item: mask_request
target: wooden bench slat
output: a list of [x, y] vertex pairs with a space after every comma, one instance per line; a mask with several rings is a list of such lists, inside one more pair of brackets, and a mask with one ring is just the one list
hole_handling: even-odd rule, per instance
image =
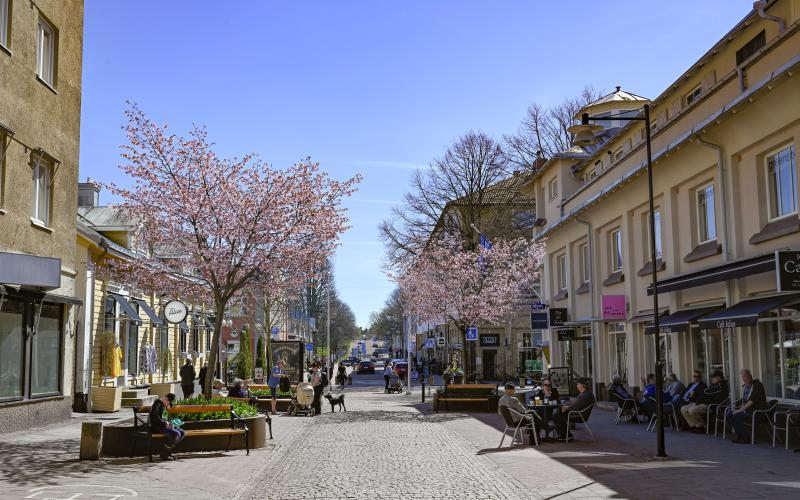
[[[193, 429], [191, 430], [185, 430], [186, 436], [203, 436], [226, 435], [230, 435], [243, 434], [246, 432], [242, 429]], [[154, 438], [163, 438], [166, 434], [158, 433], [153, 433], [152, 436]]]
[[167, 410], [170, 414], [177, 413], [195, 413], [218, 412], [226, 412], [232, 410], [232, 405], [228, 404], [217, 404], [213, 405], [181, 405], [173, 406]]

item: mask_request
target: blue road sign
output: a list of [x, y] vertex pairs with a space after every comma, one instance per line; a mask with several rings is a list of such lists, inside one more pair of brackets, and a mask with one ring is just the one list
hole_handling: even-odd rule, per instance
[[274, 325], [271, 330], [272, 335], [278, 335], [280, 331], [279, 327], [275, 326]]
[[310, 352], [313, 351], [314, 347], [313, 343], [307, 343], [306, 346], [306, 350]]
[[433, 349], [434, 347], [434, 339], [430, 338], [432, 339], [426, 339], [424, 343], [424, 347], [428, 349]]
[[469, 341], [474, 341], [478, 340], [478, 328], [474, 326], [470, 327], [468, 327], [466, 331], [466, 340]]

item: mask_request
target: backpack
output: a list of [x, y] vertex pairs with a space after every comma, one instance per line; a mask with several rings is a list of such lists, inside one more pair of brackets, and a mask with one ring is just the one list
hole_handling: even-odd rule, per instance
[[329, 381], [327, 373], [324, 371], [322, 372], [321, 373], [321, 384], [323, 388], [328, 386], [329, 385]]
[[291, 383], [289, 377], [286, 375], [282, 375], [279, 380], [279, 384], [280, 392], [286, 393], [290, 392], [291, 388]]

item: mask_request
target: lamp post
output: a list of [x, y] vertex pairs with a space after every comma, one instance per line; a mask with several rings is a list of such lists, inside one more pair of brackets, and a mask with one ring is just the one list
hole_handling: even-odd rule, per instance
[[643, 108], [643, 115], [639, 114], [631, 117], [621, 116], [590, 117], [588, 113], [582, 113], [581, 124], [570, 127], [568, 132], [575, 134], [574, 143], [581, 146], [593, 144], [595, 140], [595, 133], [603, 128], [598, 125], [590, 124], [589, 121], [643, 121], [645, 128], [647, 162], [650, 234], [650, 248], [652, 263], [653, 319], [655, 354], [657, 434], [657, 457], [666, 457], [664, 438], [663, 415], [663, 379], [660, 344], [657, 269], [656, 262], [656, 234], [654, 208], [653, 176], [651, 143], [650, 110], [649, 104], [645, 104]]

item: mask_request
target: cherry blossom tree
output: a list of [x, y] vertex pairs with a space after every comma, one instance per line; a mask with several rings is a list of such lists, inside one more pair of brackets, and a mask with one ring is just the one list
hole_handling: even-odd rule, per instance
[[[213, 150], [205, 129], [196, 126], [185, 136], [169, 134], [166, 125], [155, 124], [134, 104], [125, 112], [129, 123], [124, 127], [129, 143], [123, 146], [121, 169], [132, 179], [131, 187], [109, 186], [122, 200], [122, 206], [140, 226], [134, 238], [141, 257], [120, 265], [118, 272], [126, 273], [135, 282], [174, 296], [192, 297], [213, 304], [215, 319], [209, 363], [212, 367], [216, 364], [223, 318], [226, 307], [232, 299], [253, 287], [264, 287], [265, 281], [314, 267], [333, 254], [339, 236], [349, 226], [342, 200], [354, 192], [360, 176], [340, 181], [331, 179], [307, 158], [285, 169], [277, 169], [249, 154], [241, 158], [220, 158]], [[210, 397], [214, 369], [208, 371], [205, 396]]]
[[482, 324], [498, 324], [509, 320], [514, 316], [520, 299], [529, 295], [534, 288], [544, 253], [544, 245], [520, 238], [498, 241], [490, 248], [465, 246], [456, 238], [432, 239], [420, 256], [407, 262], [394, 277], [401, 291], [401, 297], [406, 314], [415, 317], [418, 323], [454, 323], [459, 329], [466, 346], [466, 328]]

